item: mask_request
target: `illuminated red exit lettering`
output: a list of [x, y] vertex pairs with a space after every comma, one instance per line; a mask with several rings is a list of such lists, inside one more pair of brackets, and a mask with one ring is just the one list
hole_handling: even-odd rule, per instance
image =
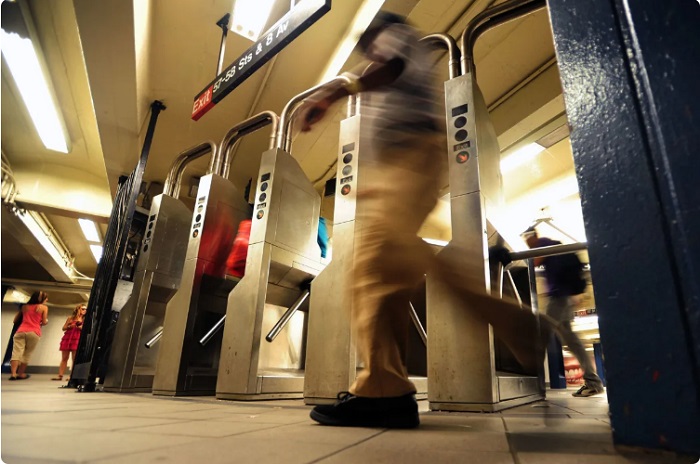
[[192, 112], [192, 119], [196, 121], [215, 105], [212, 99], [213, 95], [213, 84], [204, 92], [197, 97], [194, 102]]

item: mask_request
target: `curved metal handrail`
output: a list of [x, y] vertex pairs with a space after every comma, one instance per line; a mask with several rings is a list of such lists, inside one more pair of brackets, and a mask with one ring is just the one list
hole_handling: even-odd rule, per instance
[[304, 99], [325, 88], [332, 84], [343, 83], [350, 83], [350, 77], [341, 75], [334, 78], [324, 83], [311, 88], [293, 97], [285, 106], [281, 114], [279, 127], [276, 144], [276, 147], [289, 153], [291, 148], [291, 124], [294, 114], [299, 107], [299, 105]]
[[441, 33], [434, 33], [436, 34], [431, 34], [420, 39], [421, 42], [426, 42], [430, 45], [435, 46], [439, 46], [447, 50], [449, 57], [448, 64], [449, 76], [450, 80], [460, 75], [460, 63], [461, 53], [454, 38], [447, 34]]
[[229, 130], [220, 143], [218, 153], [219, 173], [223, 178], [228, 178], [230, 167], [233, 161], [232, 150], [236, 143], [244, 136], [260, 129], [268, 125], [272, 125], [269, 148], [274, 148], [279, 124], [279, 116], [275, 113], [271, 111], [264, 111], [249, 118], [234, 126]]
[[471, 21], [463, 32], [460, 38], [461, 62], [462, 76], [468, 72], [474, 72], [473, 48], [476, 41], [480, 35], [492, 28], [531, 13], [540, 9], [546, 7], [546, 0], [511, 0], [494, 7], [484, 10]]
[[[212, 153], [212, 160], [216, 157], [217, 151], [217, 145], [212, 141], [206, 141], [189, 148], [181, 153], [172, 164], [165, 182], [164, 189], [164, 194], [177, 198], [179, 195], [180, 186], [185, 167], [191, 162], [209, 153]], [[207, 174], [213, 173], [211, 162]]]

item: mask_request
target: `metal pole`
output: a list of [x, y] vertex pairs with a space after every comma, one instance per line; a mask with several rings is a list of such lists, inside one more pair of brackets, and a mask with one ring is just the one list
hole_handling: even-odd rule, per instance
[[294, 314], [298, 309], [304, 302], [308, 297], [310, 293], [309, 290], [305, 290], [299, 298], [295, 302], [283, 315], [278, 321], [275, 325], [266, 336], [266, 341], [270, 342], [274, 341], [274, 340], [291, 319]]
[[438, 46], [447, 50], [449, 58], [448, 62], [449, 78], [451, 80], [460, 75], [460, 60], [461, 54], [456, 42], [451, 36], [441, 33], [432, 34], [422, 38], [420, 42], [427, 42], [431, 45]]
[[418, 333], [421, 338], [424, 345], [427, 346], [427, 334], [421, 322], [413, 305], [409, 301], [410, 311], [410, 315], [414, 325]]
[[461, 59], [461, 65], [462, 75], [469, 72], [473, 73], [474, 69], [473, 48], [478, 37], [488, 30], [501, 24], [528, 14], [542, 8], [546, 7], [546, 0], [510, 0], [498, 5], [483, 11], [472, 20], [462, 34], [460, 39]]
[[161, 327], [155, 335], [145, 343], [145, 348], [150, 349], [153, 345], [159, 341], [163, 334], [163, 328]]
[[[107, 331], [111, 322], [111, 308], [125, 255], [129, 232], [132, 224], [137, 200], [155, 130], [159, 113], [166, 109], [161, 101], [155, 100], [151, 105], [151, 115], [140, 158], [138, 163], [129, 180], [125, 181], [119, 190], [118, 198], [115, 202], [108, 232], [105, 238], [103, 258], [99, 261], [95, 280], [88, 304], [88, 309], [80, 339], [69, 386], [77, 387], [80, 381], [84, 380], [81, 391], [95, 391], [97, 374], [108, 351]], [[125, 212], [125, 217], [120, 216]]]
[[226, 318], [225, 314], [202, 338], [199, 342], [201, 346], [205, 346], [216, 333], [222, 328]]
[[210, 168], [211, 172], [217, 173], [223, 177], [228, 178], [230, 167], [233, 162], [232, 149], [239, 140], [244, 136], [259, 130], [271, 124], [271, 131], [270, 142], [268, 148], [270, 149], [274, 148], [279, 124], [279, 116], [275, 113], [271, 111], [264, 111], [249, 118], [234, 126], [230, 129], [219, 144], [218, 155], [212, 162]]
[[512, 287], [515, 295], [520, 307], [524, 306], [523, 305], [522, 299], [518, 290], [516, 286], [510, 270], [506, 270], [506, 274], [507, 274]]
[[223, 66], [223, 61], [225, 52], [226, 44], [226, 40], [228, 29], [229, 22], [230, 18], [230, 13], [225, 14], [216, 24], [218, 26], [222, 29], [222, 35], [218, 60], [217, 68], [215, 78], [221, 73]]
[[291, 122], [293, 119], [293, 115], [301, 102], [306, 98], [325, 88], [330, 85], [338, 83], [350, 83], [350, 77], [340, 75], [324, 83], [311, 88], [293, 97], [285, 106], [280, 116], [280, 120], [279, 129], [277, 137], [277, 148], [281, 149], [289, 153], [291, 148]]
[[550, 256], [564, 254], [582, 250], [586, 250], [588, 246], [586, 242], [579, 242], [579, 243], [556, 245], [531, 249], [520, 252], [514, 252], [509, 254], [513, 262], [515, 261], [533, 258]]

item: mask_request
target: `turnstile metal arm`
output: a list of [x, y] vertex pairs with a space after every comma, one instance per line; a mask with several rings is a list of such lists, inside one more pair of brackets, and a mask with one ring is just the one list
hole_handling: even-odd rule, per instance
[[413, 305], [409, 301], [410, 311], [410, 315], [414, 325], [418, 333], [422, 340], [423, 344], [427, 346], [427, 334], [417, 314]]
[[226, 318], [225, 314], [202, 338], [199, 342], [201, 346], [205, 346], [216, 333], [223, 327]]
[[148, 340], [145, 344], [145, 348], [149, 349], [159, 341], [163, 334], [163, 328], [161, 327], [152, 338]]
[[283, 315], [278, 321], [275, 325], [270, 331], [265, 338], [268, 342], [272, 342], [278, 335], [281, 331], [287, 324], [294, 314], [304, 302], [310, 294], [310, 290], [305, 290], [302, 294], [294, 303]]

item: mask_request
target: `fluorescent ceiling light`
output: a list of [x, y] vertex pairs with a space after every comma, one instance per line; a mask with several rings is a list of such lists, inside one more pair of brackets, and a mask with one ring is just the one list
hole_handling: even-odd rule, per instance
[[257, 41], [269, 19], [275, 0], [235, 0], [231, 26], [231, 31], [253, 41]]
[[24, 214], [20, 214], [17, 216], [47, 253], [59, 267], [62, 273], [70, 280], [74, 280], [74, 272], [71, 266], [68, 265], [66, 258], [69, 254], [68, 250], [56, 243], [56, 239], [51, 231], [51, 226], [46, 222], [41, 214], [33, 211], [28, 211]]
[[2, 52], [36, 129], [44, 145], [48, 149], [64, 153], [69, 153], [62, 123], [54, 101], [49, 90], [47, 81], [42, 69], [35, 49], [30, 39], [21, 37], [15, 33], [8, 33], [2, 29]]
[[80, 218], [78, 221], [83, 232], [88, 242], [95, 242], [99, 243], [100, 239], [97, 228], [94, 222], [90, 220]]
[[532, 161], [538, 154], [542, 152], [545, 148], [536, 143], [530, 143], [511, 154], [501, 159], [500, 164], [501, 172], [504, 173], [511, 171]]
[[327, 82], [338, 75], [356, 46], [360, 36], [367, 28], [383, 5], [385, 0], [365, 0], [358, 10], [349, 29], [343, 40], [336, 49], [323, 74], [319, 84]]
[[91, 244], [90, 249], [97, 263], [98, 261], [98, 264], [102, 256], [103, 251], [103, 247], [101, 245]]

